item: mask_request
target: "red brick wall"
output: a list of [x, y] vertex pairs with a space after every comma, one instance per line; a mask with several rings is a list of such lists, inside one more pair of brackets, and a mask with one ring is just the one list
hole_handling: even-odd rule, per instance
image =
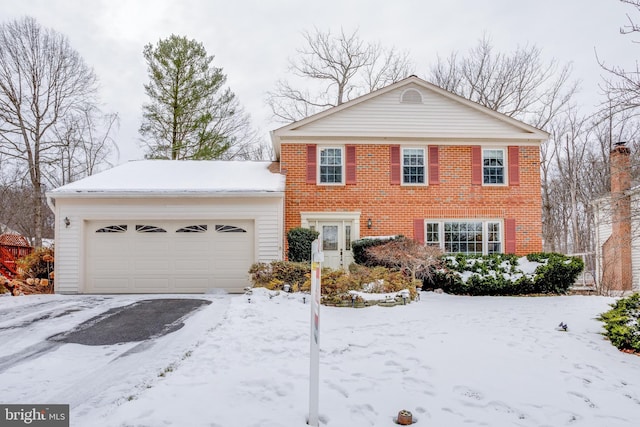
[[611, 173], [611, 206], [612, 232], [610, 237], [605, 243], [603, 250], [603, 281], [608, 288], [615, 290], [632, 290], [632, 258], [631, 241], [632, 237], [631, 220], [631, 203], [630, 196], [624, 193], [631, 188], [631, 176], [630, 149], [624, 146], [618, 146], [610, 153]]
[[[439, 154], [440, 174], [440, 184], [422, 187], [390, 185], [390, 151], [388, 145], [357, 145], [357, 184], [336, 186], [306, 184], [306, 144], [285, 144], [281, 146], [281, 168], [287, 175], [285, 199], [285, 233], [291, 228], [300, 226], [300, 211], [361, 211], [360, 236], [401, 234], [413, 237], [413, 220], [417, 218], [442, 219], [462, 218], [469, 219], [477, 218], [498, 219], [511, 218], [516, 220], [516, 253], [521, 255], [542, 250], [541, 235], [541, 198], [539, 160], [539, 149], [535, 147], [519, 147], [520, 182], [518, 186], [497, 186], [490, 187], [471, 184], [471, 146], [440, 146]], [[366, 223], [369, 217], [374, 225], [368, 230]]]

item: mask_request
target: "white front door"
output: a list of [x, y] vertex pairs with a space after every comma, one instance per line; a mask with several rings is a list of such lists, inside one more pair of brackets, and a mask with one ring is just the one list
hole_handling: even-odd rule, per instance
[[353, 227], [352, 221], [317, 221], [315, 228], [320, 234], [319, 239], [321, 243], [321, 248], [324, 253], [324, 266], [334, 269], [346, 269], [353, 261], [353, 257], [351, 249], [351, 243]]

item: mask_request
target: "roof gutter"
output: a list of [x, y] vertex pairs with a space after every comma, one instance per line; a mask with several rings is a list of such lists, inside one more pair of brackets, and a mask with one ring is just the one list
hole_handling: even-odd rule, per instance
[[180, 197], [195, 198], [210, 198], [267, 197], [272, 197], [279, 198], [284, 197], [284, 191], [248, 191], [244, 192], [240, 191], [209, 192], [201, 191], [168, 191], [164, 192], [158, 191], [140, 190], [142, 191], [82, 191], [56, 192], [54, 191], [46, 193], [48, 203], [50, 207], [55, 205], [54, 199], [104, 198], [138, 198], [142, 196], [152, 198]]

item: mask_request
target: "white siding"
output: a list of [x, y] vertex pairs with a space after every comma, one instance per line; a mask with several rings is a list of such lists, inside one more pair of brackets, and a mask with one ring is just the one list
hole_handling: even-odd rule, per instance
[[[387, 135], [420, 134], [425, 136], [434, 135], [472, 135], [476, 137], [501, 135], [526, 134], [524, 130], [477, 110], [414, 84], [396, 89], [345, 109], [336, 114], [332, 114], [297, 128], [293, 131], [320, 132], [334, 134], [367, 134], [378, 133]], [[423, 102], [419, 104], [399, 102], [401, 95], [408, 88], [417, 89], [422, 95]]]
[[[612, 234], [612, 230], [610, 204], [608, 200], [602, 200], [595, 211], [596, 235], [596, 250], [597, 272], [596, 276], [601, 280], [603, 269], [603, 245]], [[632, 277], [632, 286], [634, 290], [640, 290], [640, 218], [637, 214], [640, 210], [640, 194], [635, 193], [632, 197]]]
[[596, 277], [599, 284], [602, 279], [603, 269], [603, 245], [611, 235], [612, 231], [610, 211], [610, 205], [607, 200], [602, 200], [597, 206], [595, 210], [596, 238]]
[[[282, 259], [282, 249], [283, 197], [273, 197], [165, 198], [63, 198], [55, 200], [56, 224], [55, 248], [56, 252], [55, 277], [56, 291], [60, 293], [83, 293], [86, 261], [86, 252], [84, 236], [86, 221], [107, 220], [133, 220], [140, 219], [177, 220], [220, 219], [253, 220], [255, 225], [254, 262], [265, 262]], [[69, 218], [70, 226], [66, 227], [64, 223], [65, 216]]]

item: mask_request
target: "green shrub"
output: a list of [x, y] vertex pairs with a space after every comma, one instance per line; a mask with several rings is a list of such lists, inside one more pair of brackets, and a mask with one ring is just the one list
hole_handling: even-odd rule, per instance
[[353, 255], [355, 263], [365, 266], [370, 267], [374, 267], [378, 265], [376, 261], [372, 259], [368, 255], [367, 250], [369, 247], [378, 246], [386, 243], [390, 241], [395, 240], [403, 236], [395, 236], [397, 237], [385, 238], [365, 238], [353, 241], [351, 245]]
[[319, 234], [317, 231], [305, 228], [297, 227], [289, 230], [287, 234], [288, 250], [288, 260], [294, 262], [310, 262], [311, 258], [312, 242], [318, 238]]
[[578, 257], [571, 257], [557, 253], [534, 253], [527, 256], [527, 260], [542, 263], [536, 270], [535, 281], [536, 292], [541, 293], [566, 293], [568, 289], [575, 281], [577, 277], [582, 271], [584, 267], [584, 263], [582, 259]]
[[640, 292], [629, 297], [620, 299], [615, 303], [611, 305], [612, 309], [600, 315], [597, 319], [604, 322], [605, 334], [614, 346], [621, 350], [640, 352]]
[[581, 258], [571, 257], [555, 253], [537, 253], [527, 256], [528, 261], [540, 263], [533, 274], [523, 271], [519, 265], [519, 258], [511, 254], [494, 254], [486, 256], [481, 256], [458, 254], [443, 257], [444, 267], [433, 274], [433, 281], [429, 283], [429, 287], [442, 288], [446, 293], [472, 295], [511, 295], [560, 293], [565, 293], [574, 282], [583, 267]]

